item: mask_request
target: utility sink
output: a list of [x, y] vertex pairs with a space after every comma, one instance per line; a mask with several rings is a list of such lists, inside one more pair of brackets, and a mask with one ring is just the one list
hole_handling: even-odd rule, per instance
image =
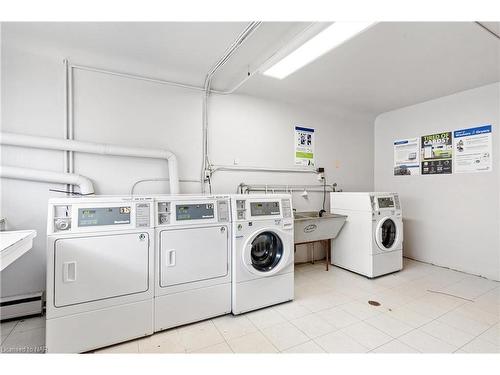
[[296, 244], [301, 243], [325, 240], [336, 238], [343, 226], [348, 216], [328, 213], [324, 213], [321, 217], [317, 211], [312, 211], [310, 212], [294, 212], [294, 241]]
[[38, 233], [34, 230], [23, 230], [19, 231], [0, 231], [0, 272], [32, 248], [33, 240]]

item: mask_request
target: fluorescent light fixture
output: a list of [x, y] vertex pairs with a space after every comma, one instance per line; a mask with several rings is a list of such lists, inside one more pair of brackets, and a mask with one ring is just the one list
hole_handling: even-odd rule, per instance
[[366, 29], [375, 24], [374, 22], [336, 22], [326, 28], [285, 57], [272, 66], [262, 74], [280, 79], [284, 78], [323, 55], [334, 48], [337, 47]]

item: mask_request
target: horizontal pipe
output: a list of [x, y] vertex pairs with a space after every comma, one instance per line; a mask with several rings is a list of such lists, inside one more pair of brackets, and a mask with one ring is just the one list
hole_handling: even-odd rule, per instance
[[44, 149], [69, 151], [94, 154], [146, 158], [164, 159], [168, 161], [170, 184], [170, 194], [179, 194], [179, 184], [177, 158], [173, 153], [167, 150], [159, 149], [151, 149], [121, 146], [117, 145], [89, 142], [25, 135], [10, 133], [0, 133], [0, 143], [6, 145]]
[[80, 65], [71, 65], [71, 68], [98, 73], [110, 75], [119, 77], [132, 79], [165, 85], [187, 89], [201, 92], [205, 91], [203, 87], [196, 86], [177, 82], [160, 79], [142, 76], [134, 74], [112, 71], [109, 70]]
[[316, 185], [302, 185], [298, 184], [294, 185], [275, 185], [257, 184], [253, 185], [241, 184], [238, 186], [247, 190], [261, 189], [274, 190], [298, 190], [296, 191], [305, 190], [310, 190], [317, 189], [322, 192], [324, 188], [333, 190], [336, 186], [336, 184]]
[[308, 192], [334, 192], [335, 190], [330, 186], [328, 186], [324, 191], [323, 188], [287, 188], [289, 189], [281, 188], [275, 188], [271, 187], [265, 188], [259, 187], [259, 188], [249, 186], [251, 187], [244, 188], [244, 192], [277, 192], [275, 191], [284, 192], [302, 192], [305, 190]]
[[256, 172], [261, 172], [284, 173], [298, 173], [315, 174], [319, 173], [314, 169], [284, 168], [272, 168], [268, 167], [248, 166], [233, 166], [217, 165], [213, 165], [211, 172], [214, 173], [218, 171], [233, 171]]
[[91, 180], [84, 176], [70, 173], [64, 173], [49, 171], [24, 168], [8, 166], [0, 166], [0, 178], [7, 178], [31, 181], [47, 182], [52, 183], [75, 185], [79, 187], [80, 193], [84, 195], [94, 194], [94, 188]]
[[[134, 192], [137, 185], [141, 183], [148, 182], [157, 182], [170, 181], [170, 179], [168, 178], [152, 178], [150, 179], [144, 179], [136, 181], [133, 185], [131, 189], [130, 195], [134, 195]], [[186, 183], [200, 183], [202, 182], [198, 179], [179, 179], [179, 182]]]

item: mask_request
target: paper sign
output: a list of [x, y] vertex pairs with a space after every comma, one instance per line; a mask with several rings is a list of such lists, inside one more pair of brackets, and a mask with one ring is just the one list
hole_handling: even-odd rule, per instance
[[454, 173], [464, 173], [487, 172], [492, 170], [492, 125], [482, 126], [454, 131], [454, 148], [455, 152], [454, 165]]
[[295, 165], [300, 166], [315, 166], [314, 157], [314, 129], [296, 126], [295, 129]]
[[409, 139], [398, 140], [394, 142], [394, 176], [409, 175], [416, 175], [420, 174], [420, 162], [419, 141], [418, 137]]
[[451, 131], [422, 136], [421, 139], [421, 175], [438, 174], [452, 174], [452, 168], [453, 152], [452, 135]]

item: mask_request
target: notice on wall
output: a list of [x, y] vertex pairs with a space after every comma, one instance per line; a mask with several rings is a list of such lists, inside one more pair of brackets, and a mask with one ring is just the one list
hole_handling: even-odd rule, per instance
[[419, 138], [412, 138], [410, 139], [398, 140], [394, 142], [394, 176], [409, 175], [416, 175], [420, 174], [420, 165]]
[[421, 136], [421, 175], [440, 174], [451, 174], [452, 172], [453, 151], [452, 136], [452, 132], [444, 132]]
[[454, 131], [454, 148], [455, 152], [454, 161], [454, 173], [464, 173], [487, 172], [492, 170], [492, 125], [484, 125], [482, 126]]
[[314, 157], [314, 144], [315, 140], [314, 138], [315, 132], [313, 128], [309, 128], [297, 126], [295, 128], [294, 149], [295, 147], [295, 165], [300, 166], [315, 166]]

